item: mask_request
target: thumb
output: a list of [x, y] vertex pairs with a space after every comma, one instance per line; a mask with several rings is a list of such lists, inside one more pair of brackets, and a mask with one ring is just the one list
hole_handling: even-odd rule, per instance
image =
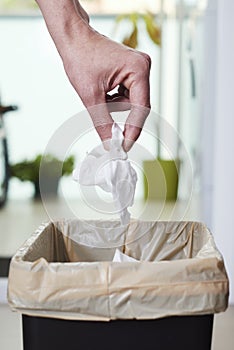
[[150, 97], [149, 80], [150, 79], [146, 78], [140, 82], [133, 84], [130, 90], [130, 96], [129, 94], [131, 105], [131, 109], [125, 124], [124, 135], [124, 139], [123, 146], [125, 151], [129, 151], [134, 143], [139, 137], [143, 127], [146, 119], [150, 112]]

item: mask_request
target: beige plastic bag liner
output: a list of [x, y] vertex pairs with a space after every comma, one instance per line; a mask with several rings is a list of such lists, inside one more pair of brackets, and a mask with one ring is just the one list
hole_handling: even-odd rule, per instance
[[[228, 279], [222, 257], [216, 247], [212, 235], [203, 224], [195, 222], [147, 222], [133, 221], [126, 227], [121, 227], [117, 221], [92, 221], [65, 220], [46, 224], [33, 234], [12, 259], [10, 267], [8, 290], [8, 298], [10, 306], [14, 309], [25, 314], [61, 318], [95, 320], [128, 319], [153, 319], [173, 315], [190, 315], [214, 313], [223, 311], [227, 308], [228, 300]], [[134, 262], [112, 262], [117, 246], [122, 252], [140, 261]]]

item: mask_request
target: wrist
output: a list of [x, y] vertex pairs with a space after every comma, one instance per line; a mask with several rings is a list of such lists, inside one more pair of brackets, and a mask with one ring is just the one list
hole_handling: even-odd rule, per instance
[[40, 8], [46, 23], [48, 29], [53, 40], [59, 53], [62, 58], [73, 44], [82, 41], [84, 41], [88, 31], [91, 29], [88, 23], [89, 22], [89, 18], [87, 14], [81, 6], [77, 0], [36, 0]]
[[87, 41], [88, 33], [91, 29], [88, 23], [83, 20], [82, 18], [77, 16], [77, 17], [66, 19], [62, 22], [60, 27], [58, 27], [56, 33], [53, 37], [55, 44], [60, 55], [64, 60], [64, 56], [68, 55], [74, 46], [76, 47], [84, 45]]

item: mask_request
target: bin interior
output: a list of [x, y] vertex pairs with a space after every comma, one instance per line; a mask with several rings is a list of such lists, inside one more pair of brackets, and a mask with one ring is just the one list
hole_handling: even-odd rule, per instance
[[[142, 223], [134, 222], [126, 228], [117, 227], [115, 223], [109, 223], [109, 227], [99, 222], [92, 221], [80, 222], [73, 220], [66, 224], [56, 223], [51, 222], [41, 233], [24, 256], [22, 260], [32, 262], [38, 259], [43, 258], [49, 262], [60, 262], [64, 263], [77, 262], [112, 261], [114, 255], [117, 248], [126, 254], [140, 261], [154, 261], [190, 259], [196, 257], [202, 257], [204, 252], [208, 258], [210, 253], [206, 248], [212, 238], [208, 230], [203, 224], [196, 222], [146, 222]], [[112, 241], [106, 242], [105, 239], [113, 234], [113, 228], [118, 231], [118, 235], [125, 244], [120, 244]], [[96, 236], [97, 243], [93, 238], [97, 231], [100, 233], [100, 242]], [[216, 250], [211, 253], [217, 255]]]

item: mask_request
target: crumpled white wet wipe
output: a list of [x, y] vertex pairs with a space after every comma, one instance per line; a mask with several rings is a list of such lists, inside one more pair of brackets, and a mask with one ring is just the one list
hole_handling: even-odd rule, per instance
[[119, 212], [121, 223], [125, 225], [129, 223], [130, 215], [127, 208], [133, 205], [137, 179], [137, 175], [128, 158], [127, 153], [122, 149], [122, 144], [124, 137], [121, 129], [115, 122], [112, 127], [112, 137], [110, 141], [110, 148], [108, 152], [102, 145], [94, 148], [76, 168], [73, 172], [73, 179], [83, 185], [91, 186], [96, 185], [102, 188], [104, 191], [112, 193], [114, 203], [117, 211]]
[[118, 249], [116, 249], [114, 256], [112, 261], [115, 262], [140, 262], [140, 261], [125, 254]]

